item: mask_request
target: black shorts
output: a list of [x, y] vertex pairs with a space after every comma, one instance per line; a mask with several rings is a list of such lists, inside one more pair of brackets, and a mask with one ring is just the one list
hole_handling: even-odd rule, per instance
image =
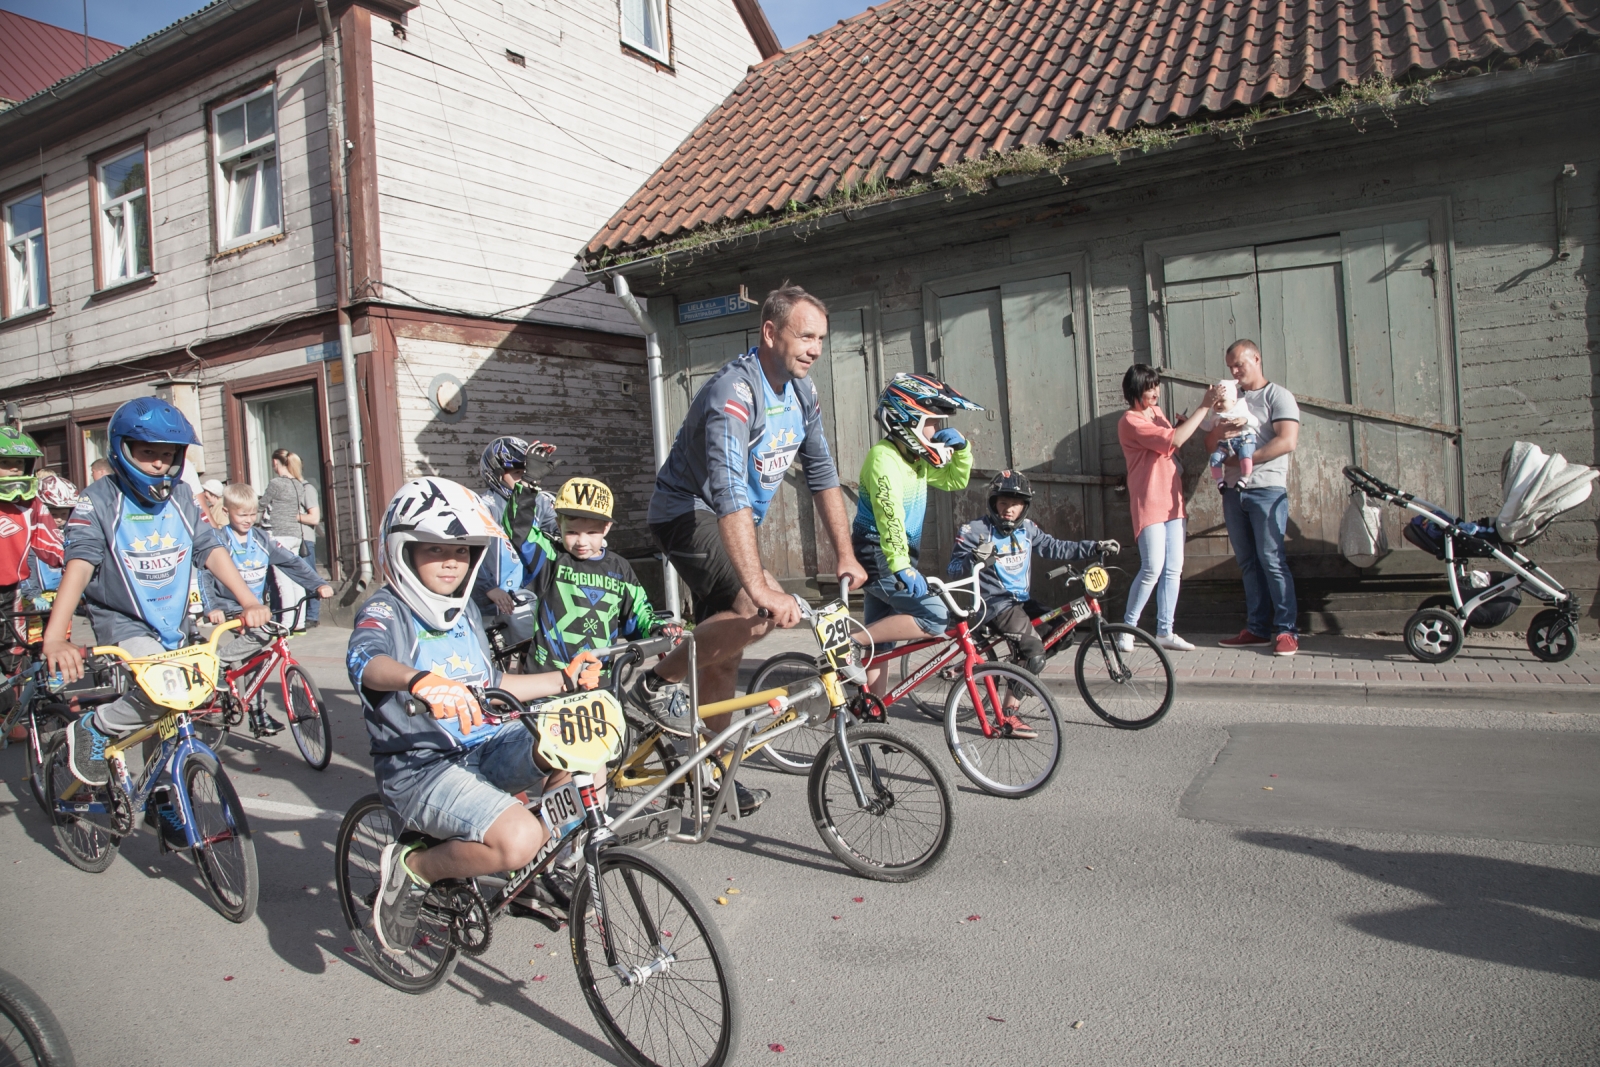
[[697, 508], [692, 512], [664, 523], [651, 525], [652, 534], [673, 567], [688, 587], [693, 601], [693, 620], [697, 624], [718, 613], [732, 610], [735, 599], [742, 590], [742, 583], [722, 543], [718, 521], [715, 515]]
[[1015, 662], [1024, 663], [1029, 657], [1043, 655], [1043, 641], [1034, 628], [1029, 616], [1029, 605], [1013, 602], [1004, 609], [990, 614], [986, 622], [988, 627], [1006, 640], [1012, 649]]

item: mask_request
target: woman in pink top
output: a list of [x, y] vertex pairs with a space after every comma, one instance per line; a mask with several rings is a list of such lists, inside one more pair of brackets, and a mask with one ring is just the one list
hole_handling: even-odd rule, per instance
[[[1185, 538], [1185, 514], [1176, 451], [1194, 434], [1217, 400], [1215, 389], [1208, 389], [1199, 407], [1176, 429], [1159, 408], [1160, 378], [1155, 368], [1137, 363], [1127, 370], [1121, 387], [1130, 409], [1119, 419], [1118, 437], [1125, 456], [1130, 510], [1140, 557], [1140, 568], [1129, 591], [1124, 622], [1136, 626], [1153, 590], [1157, 593], [1155, 640], [1165, 649], [1189, 652], [1194, 646], [1172, 632], [1182, 570]], [[1124, 651], [1132, 651], [1132, 638], [1124, 637]]]

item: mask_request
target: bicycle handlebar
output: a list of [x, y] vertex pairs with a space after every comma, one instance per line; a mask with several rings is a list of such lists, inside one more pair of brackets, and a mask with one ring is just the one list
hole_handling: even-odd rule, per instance
[[[87, 650], [90, 656], [111, 658], [127, 663], [139, 662], [156, 658], [156, 656], [135, 657], [119, 646], [111, 645], [97, 645]], [[241, 628], [241, 620], [233, 619], [218, 625], [207, 640], [197, 647], [207, 647], [211, 653], [215, 654], [217, 642], [222, 634], [228, 631]], [[168, 654], [164, 652], [156, 655]]]

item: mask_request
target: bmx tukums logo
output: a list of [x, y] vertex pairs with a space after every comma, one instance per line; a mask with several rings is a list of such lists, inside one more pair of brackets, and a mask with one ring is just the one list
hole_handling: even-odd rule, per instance
[[141, 586], [152, 589], [162, 588], [172, 581], [187, 558], [191, 546], [179, 542], [170, 535], [154, 533], [148, 537], [131, 540], [128, 551], [122, 553], [126, 572]]

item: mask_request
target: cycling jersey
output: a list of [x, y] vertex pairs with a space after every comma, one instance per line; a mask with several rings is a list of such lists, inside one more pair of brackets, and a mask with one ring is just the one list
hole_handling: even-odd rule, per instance
[[798, 460], [802, 465], [809, 489], [814, 493], [839, 486], [837, 470], [825, 438], [816, 386], [807, 379], [789, 379], [780, 394], [773, 391], [754, 349], [725, 365], [696, 392], [666, 461], [658, 474], [646, 521], [652, 525], [668, 523], [697, 509], [723, 516], [748, 508], [759, 526], [788, 470]]
[[[524, 579], [524, 569], [513, 540], [504, 540], [497, 543], [480, 566], [474, 585], [473, 600], [485, 614], [491, 615], [499, 613], [487, 596], [489, 591], [496, 588], [509, 592], [522, 586]], [[496, 492], [484, 492], [477, 498], [504, 529], [508, 500]], [[549, 494], [540, 492], [535, 503], [549, 508], [550, 517], [554, 520], [554, 511], [548, 500]]]
[[909, 464], [895, 444], [883, 438], [869, 450], [861, 470], [857, 513], [852, 528], [852, 544], [857, 557], [873, 581], [917, 565], [925, 517], [928, 486], [953, 491], [963, 489], [968, 483], [973, 462], [971, 446], [957, 448], [946, 466], [936, 468], [921, 458]]
[[1092, 540], [1076, 541], [1059, 540], [1046, 533], [1031, 519], [1023, 518], [1008, 535], [999, 533], [991, 516], [985, 516], [960, 526], [948, 569], [949, 576], [959, 578], [970, 574], [974, 550], [985, 541], [993, 541], [995, 548], [994, 555], [979, 577], [979, 588], [984, 600], [994, 612], [1001, 610], [1013, 603], [1026, 603], [1030, 598], [1032, 557], [1036, 554], [1042, 559], [1064, 561], [1090, 558], [1097, 551], [1097, 542]]
[[85, 612], [99, 642], [123, 645], [127, 639], [140, 636], [158, 639], [166, 649], [176, 649], [184, 640], [184, 623], [195, 582], [194, 567], [202, 565], [219, 544], [216, 532], [202, 516], [186, 483], [174, 484], [169, 500], [148, 507], [122, 491], [113, 475], [96, 480], [85, 490], [68, 521], [66, 560], [84, 560], [97, 568], [84, 593]]
[[28, 558], [31, 552], [44, 562], [56, 566], [62, 565], [64, 550], [61, 537], [47, 507], [36, 497], [27, 501], [0, 501], [0, 588], [16, 585], [28, 576]]
[[[280, 546], [259, 527], [253, 527], [246, 535], [240, 535], [230, 526], [225, 526], [217, 535], [251, 593], [263, 603], [268, 603], [268, 590], [276, 591], [276, 583], [269, 583], [268, 578], [274, 569], [281, 569], [297, 584], [309, 591], [319, 588], [324, 581], [302, 557]], [[213, 608], [220, 608], [229, 616], [237, 615], [242, 609], [233, 596], [212, 574], [206, 572], [203, 579], [208, 605]]]
[[562, 670], [579, 652], [649, 636], [659, 622], [646, 593], [627, 561], [608, 549], [597, 558], [579, 559], [534, 528], [521, 548], [528, 576], [528, 588], [538, 596], [537, 633], [533, 643], [534, 662], [538, 671]]

